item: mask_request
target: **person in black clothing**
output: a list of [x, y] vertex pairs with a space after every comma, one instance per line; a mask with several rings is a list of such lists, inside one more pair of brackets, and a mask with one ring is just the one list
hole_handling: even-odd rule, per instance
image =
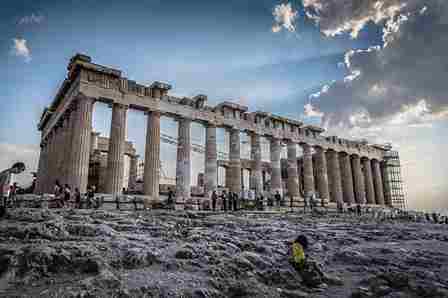
[[280, 194], [279, 191], [276, 191], [276, 193], [274, 197], [276, 202], [276, 206], [279, 207], [280, 207], [280, 205], [281, 199], [282, 199]]
[[169, 208], [172, 209], [173, 209], [174, 201], [174, 192], [170, 189], [172, 188], [168, 188], [168, 196], [167, 203]]
[[87, 205], [88, 207], [86, 208], [91, 208], [94, 198], [94, 187], [92, 186], [91, 188], [90, 186], [87, 192]]
[[222, 203], [222, 209], [223, 211], [227, 211], [227, 201], [226, 203], [227, 198], [227, 194], [225, 190], [224, 189], [221, 195]]
[[358, 203], [356, 206], [357, 215], [360, 216], [362, 212], [361, 207], [360, 203], [359, 205]]
[[233, 211], [237, 211], [238, 209], [238, 199], [239, 201], [238, 195], [235, 191], [233, 194]]
[[78, 188], [75, 188], [74, 198], [75, 200], [75, 208], [80, 209], [81, 201], [81, 194]]
[[227, 195], [227, 209], [230, 211], [232, 211], [233, 201], [233, 193], [229, 191]]
[[212, 210], [214, 211], [216, 210], [216, 206], [217, 196], [215, 189], [212, 193], [211, 197], [212, 203]]

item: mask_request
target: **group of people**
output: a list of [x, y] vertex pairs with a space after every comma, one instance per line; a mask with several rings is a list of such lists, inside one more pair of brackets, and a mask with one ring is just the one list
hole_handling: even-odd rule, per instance
[[[216, 190], [211, 193], [211, 209], [214, 211], [220, 210], [225, 211], [237, 211], [246, 208], [249, 204], [249, 202], [254, 205], [255, 209], [260, 210], [264, 210], [264, 203], [265, 199], [262, 193], [258, 196], [255, 196], [252, 191], [244, 192], [240, 195], [238, 193], [224, 190], [223, 190], [219, 196]], [[277, 191], [273, 198], [268, 196], [267, 202], [267, 206], [272, 207], [274, 206], [274, 200], [275, 202], [275, 206], [280, 207], [282, 203], [282, 198], [279, 192]]]
[[[78, 188], [75, 188], [73, 192], [71, 188], [68, 184], [61, 185], [60, 180], [56, 180], [54, 185], [54, 189], [53, 193], [55, 198], [55, 208], [72, 208], [79, 209], [83, 207], [83, 202], [81, 193]], [[95, 207], [95, 186], [89, 186], [87, 190], [85, 204], [86, 202], [86, 208], [90, 208]]]

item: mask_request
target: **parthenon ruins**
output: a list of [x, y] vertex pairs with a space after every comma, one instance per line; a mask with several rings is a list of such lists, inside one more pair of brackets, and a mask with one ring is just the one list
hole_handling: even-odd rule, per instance
[[[259, 111], [249, 112], [246, 106], [226, 101], [213, 107], [207, 105], [207, 95], [198, 95], [192, 98], [169, 96], [170, 84], [155, 82], [148, 87], [123, 77], [121, 71], [93, 63], [89, 56], [78, 54], [70, 59], [67, 76], [50, 106], [43, 111], [38, 127], [41, 132], [41, 151], [38, 168], [37, 193], [50, 192], [55, 178], [83, 192], [87, 190], [92, 142], [97, 142], [92, 135], [92, 113], [94, 102], [108, 103], [112, 108], [111, 132], [108, 148], [105, 192], [113, 195], [120, 194], [123, 185], [124, 157], [129, 151], [125, 138], [126, 132], [127, 110], [132, 109], [144, 111], [147, 117], [143, 194], [153, 200], [159, 199], [160, 159], [160, 115], [175, 118], [178, 123], [178, 138], [175, 193], [177, 201], [184, 201], [190, 198], [191, 172], [191, 150], [190, 127], [192, 122], [202, 123], [206, 128], [204, 190], [206, 195], [217, 187], [218, 157], [216, 139], [216, 128], [225, 128], [230, 134], [229, 159], [227, 163], [226, 186], [230, 191], [239, 193], [242, 188], [241, 176], [242, 160], [240, 156], [240, 131], [247, 133], [251, 138], [250, 179], [250, 188], [259, 193], [263, 192], [260, 137], [266, 137], [270, 143], [270, 193], [278, 192], [298, 200], [315, 193], [329, 202], [343, 202], [351, 204], [392, 205], [391, 185], [387, 180], [385, 161], [390, 148], [358, 141], [352, 141], [332, 136], [323, 136], [324, 129], [294, 120]], [[281, 152], [283, 143], [287, 145], [286, 188], [282, 182]], [[297, 154], [298, 144], [303, 149], [303, 155], [299, 158]], [[130, 169], [136, 171], [135, 158]]]

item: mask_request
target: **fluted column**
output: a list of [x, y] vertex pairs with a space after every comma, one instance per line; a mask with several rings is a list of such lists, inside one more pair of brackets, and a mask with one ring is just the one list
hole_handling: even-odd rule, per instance
[[[152, 198], [150, 199], [159, 200], [159, 191], [160, 169], [160, 112], [156, 111], [149, 111], [146, 113], [147, 117], [146, 142], [145, 149], [145, 154], [144, 173], [143, 177], [144, 183], [144, 190], [143, 188], [144, 195], [150, 196]], [[139, 165], [135, 165], [136, 169]]]
[[364, 173], [364, 178], [366, 194], [366, 199], [368, 204], [375, 204], [375, 194], [373, 181], [372, 172], [372, 168], [370, 159], [366, 158], [363, 158], [362, 163], [363, 163]]
[[251, 154], [252, 166], [250, 180], [251, 178], [251, 186], [254, 188], [257, 195], [263, 192], [262, 170], [261, 149], [261, 136], [255, 133], [251, 133]]
[[216, 126], [211, 124], [207, 124], [206, 129], [205, 167], [205, 176], [204, 193], [208, 199], [212, 191], [216, 189], [217, 185], [217, 155], [216, 132]]
[[360, 158], [358, 155], [352, 155], [352, 167], [354, 183], [355, 198], [357, 203], [360, 204], [365, 204], [366, 202], [364, 179], [361, 167]]
[[54, 127], [52, 131], [49, 135], [49, 144], [48, 165], [48, 172], [46, 181], [45, 185], [45, 190], [48, 194], [53, 192], [53, 186], [55, 182], [55, 178], [56, 156], [56, 132]]
[[317, 186], [320, 199], [321, 198], [328, 200], [330, 199], [329, 190], [328, 180], [327, 167], [327, 162], [325, 154], [325, 150], [319, 146], [315, 147], [316, 153], [316, 172]]
[[45, 142], [41, 141], [40, 148], [39, 158], [37, 174], [36, 175], [36, 183], [34, 191], [34, 194], [38, 194], [42, 192], [43, 181], [43, 177], [45, 172], [45, 147]]
[[296, 197], [300, 197], [299, 185], [299, 181], [297, 165], [297, 144], [291, 141], [288, 141], [287, 148], [287, 175], [288, 173], [287, 185], [289, 196], [294, 198]]
[[350, 157], [347, 153], [343, 152], [341, 152], [339, 157], [341, 170], [342, 182], [343, 197], [344, 201], [350, 204], [354, 204], [355, 203], [354, 194], [352, 173], [351, 166]]
[[240, 131], [237, 129], [231, 129], [229, 133], [230, 133], [230, 139], [229, 162], [229, 167], [228, 171], [230, 171], [226, 178], [229, 177], [229, 183], [227, 183], [229, 190], [233, 192], [240, 193], [241, 189], [241, 171], [240, 148]]
[[61, 170], [61, 177], [62, 183], [69, 183], [68, 179], [68, 175], [71, 155], [72, 145], [73, 123], [73, 116], [66, 115], [65, 120], [64, 119], [65, 132], [63, 140], [63, 147], [64, 157]]
[[176, 174], [176, 200], [181, 202], [190, 198], [191, 171], [191, 167], [190, 154], [191, 148], [190, 133], [191, 119], [181, 118], [178, 121], [178, 142]]
[[108, 154], [107, 171], [106, 192], [114, 195], [122, 193], [123, 184], [124, 162], [126, 128], [127, 108], [129, 107], [117, 103], [112, 104], [112, 111], [111, 128], [110, 133]]
[[271, 175], [271, 193], [274, 194], [278, 191], [281, 195], [282, 193], [281, 168], [281, 146], [280, 139], [274, 138], [273, 137], [270, 141], [270, 148], [271, 170], [272, 168]]
[[380, 165], [379, 161], [375, 159], [372, 159], [372, 164], [373, 178], [375, 189], [375, 193], [376, 203], [380, 205], [385, 205], [384, 196], [383, 184], [382, 179]]
[[301, 146], [303, 150], [303, 164], [304, 186], [304, 196], [308, 196], [312, 195], [315, 191], [314, 184], [314, 176], [313, 165], [311, 147], [309, 144], [305, 143], [301, 143]]
[[70, 159], [69, 183], [73, 188], [79, 188], [80, 192], [83, 193], [87, 191], [88, 175], [89, 165], [90, 143], [90, 138], [92, 127], [92, 114], [94, 101], [90, 98], [84, 96], [76, 98], [77, 104], [76, 111], [74, 111], [74, 124], [72, 140], [72, 153]]
[[130, 158], [129, 177], [128, 186], [129, 189], [135, 189], [136, 187], [137, 178], [138, 166], [138, 161], [139, 155], [131, 155]]
[[338, 153], [332, 150], [328, 150], [330, 151], [327, 151], [328, 163], [328, 170], [331, 181], [330, 187], [331, 185], [332, 200], [330, 201], [336, 202], [343, 203], [342, 184], [341, 178], [339, 161], [338, 157]]

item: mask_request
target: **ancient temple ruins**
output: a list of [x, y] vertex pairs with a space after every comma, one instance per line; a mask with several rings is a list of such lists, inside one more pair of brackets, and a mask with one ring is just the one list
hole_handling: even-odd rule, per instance
[[[160, 115], [175, 118], [178, 122], [177, 158], [176, 171], [176, 197], [179, 202], [190, 198], [191, 172], [190, 156], [191, 152], [190, 127], [192, 122], [202, 123], [206, 128], [204, 191], [207, 195], [217, 187], [217, 179], [218, 159], [216, 139], [216, 128], [225, 128], [230, 134], [229, 159], [226, 163], [226, 187], [231, 191], [240, 192], [242, 188], [241, 168], [250, 167], [250, 187], [258, 193], [263, 191], [262, 168], [266, 167], [261, 159], [260, 137], [270, 139], [270, 193], [280, 192], [297, 200], [314, 193], [330, 202], [340, 202], [379, 205], [397, 205], [397, 196], [391, 193], [397, 187], [388, 180], [387, 162], [391, 147], [370, 145], [366, 142], [352, 141], [332, 136], [323, 136], [324, 129], [265, 112], [249, 112], [247, 107], [231, 102], [224, 102], [212, 107], [207, 105], [207, 95], [198, 95], [192, 98], [179, 98], [168, 95], [171, 85], [159, 82], [145, 86], [123, 77], [121, 71], [93, 63], [89, 56], [77, 54], [70, 60], [67, 76], [50, 106], [43, 111], [38, 127], [42, 134], [40, 147], [41, 151], [38, 168], [37, 193], [51, 192], [53, 181], [57, 179], [85, 193], [88, 184], [89, 174], [89, 162], [92, 158], [92, 146], [98, 146], [98, 139], [92, 132], [92, 109], [96, 101], [108, 103], [112, 108], [111, 133], [107, 145], [106, 177], [103, 177], [105, 192], [111, 194], [120, 194], [123, 184], [124, 158], [127, 154], [131, 159], [131, 171], [136, 171], [135, 149], [125, 141], [127, 110], [134, 109], [144, 111], [147, 116], [147, 127], [143, 181], [143, 194], [154, 200], [159, 199], [160, 159]], [[251, 136], [251, 157], [249, 162], [240, 159], [240, 134], [241, 130]], [[282, 187], [281, 144], [287, 145], [286, 187]], [[302, 147], [303, 156], [297, 157], [297, 145]]]

